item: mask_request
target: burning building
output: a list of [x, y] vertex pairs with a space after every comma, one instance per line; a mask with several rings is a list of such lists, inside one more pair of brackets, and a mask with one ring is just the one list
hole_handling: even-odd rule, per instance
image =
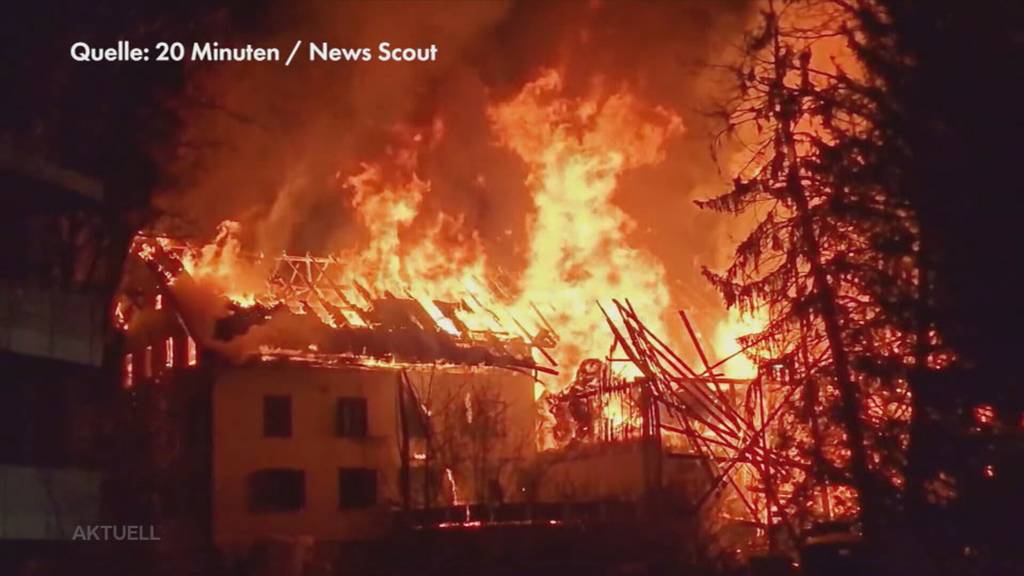
[[[545, 69], [510, 99], [490, 105], [485, 113], [499, 143], [522, 159], [536, 213], [529, 219], [524, 268], [513, 276], [491, 266], [482, 238], [458, 216], [425, 212], [433, 187], [421, 175], [423, 156], [444, 140], [446, 124], [438, 118], [426, 129], [396, 128], [379, 159], [362, 164], [352, 175], [336, 174], [355, 224], [366, 234], [320, 255], [264, 252], [244, 224], [224, 220], [210, 242], [193, 242], [154, 232], [137, 235], [113, 314], [126, 339], [122, 378], [129, 395], [181, 388], [194, 394], [192, 400], [155, 400], [157, 411], [201, 409], [195, 423], [199, 436], [208, 438], [206, 460], [191, 467], [208, 487], [209, 499], [195, 503], [213, 517], [210, 537], [224, 548], [243, 550], [252, 542], [283, 536], [328, 541], [360, 540], [382, 535], [397, 517], [422, 528], [476, 527], [493, 523], [588, 522], [673, 516], [694, 527], [702, 504], [717, 500], [756, 425], [736, 416], [737, 389], [747, 383], [723, 378], [711, 365], [695, 371], [653, 334], [676, 336], [664, 263], [630, 238], [636, 223], [610, 200], [626, 170], [661, 163], [667, 142], [684, 131], [680, 118], [669, 110], [645, 105], [625, 88], [581, 97], [566, 95], [561, 73]], [[625, 338], [607, 311], [617, 295], [629, 299], [617, 312], [629, 323], [644, 315], [652, 325]], [[726, 421], [727, 452], [712, 450], [707, 441], [722, 443], [716, 421]]]
[[[537, 332], [530, 332], [513, 314], [471, 292], [457, 301], [427, 300], [374, 291], [357, 281], [347, 285], [338, 258], [282, 255], [267, 261], [239, 250], [228, 224], [210, 244], [199, 246], [161, 236], [136, 236], [114, 314], [127, 340], [122, 375], [125, 392], [181, 397], [179, 386], [192, 400], [158, 400], [164, 414], [168, 403], [200, 414], [198, 430], [208, 436], [207, 464], [192, 467], [206, 476], [190, 480], [210, 493], [205, 512], [212, 516], [211, 538], [221, 548], [243, 556], [253, 543], [281, 539], [341, 542], [384, 537], [400, 518], [403, 524], [429, 529], [543, 522], [635, 522], [662, 517], [686, 525], [689, 541], [696, 541], [701, 507], [720, 500], [729, 483], [751, 519], [761, 518], [767, 508], [736, 475], [739, 468], [757, 471], [760, 460], [776, 457], [770, 447], [752, 444], [769, 420], [740, 410], [741, 398], [762, 394], [749, 380], [722, 378], [694, 339], [706, 369], [694, 370], [642, 323], [630, 306], [615, 302], [624, 327], [605, 315], [614, 343], [604, 358], [583, 360], [568, 385], [549, 391], [541, 381], [558, 377], [555, 359], [558, 331], [538, 308], [533, 309]], [[269, 269], [265, 291], [252, 295], [203, 290], [203, 253], [220, 263]], [[178, 440], [165, 440], [169, 471], [189, 456]]]
[[[246, 558], [255, 543], [284, 542], [287, 547], [324, 546], [386, 538], [397, 525], [426, 531], [513, 526], [641, 525], [655, 519], [670, 520], [687, 553], [698, 537], [696, 503], [714, 489], [708, 459], [685, 445], [664, 440], [661, 420], [666, 412], [644, 374], [621, 376], [613, 348], [607, 359], [582, 361], [569, 385], [560, 391], [548, 391], [540, 381], [558, 377], [553, 361], [559, 332], [537, 308], [533, 320], [543, 328], [532, 334], [512, 315], [507, 322], [517, 330], [501, 329], [503, 309], [478, 297], [453, 302], [374, 292], [362, 284], [345, 285], [338, 259], [282, 255], [265, 264], [271, 274], [265, 291], [250, 299], [205, 291], [195, 265], [205, 249], [233, 250], [229, 225], [209, 246], [198, 246], [165, 237], [140, 235], [134, 241], [114, 313], [126, 341], [121, 385], [143, 415], [153, 442], [150, 457], [162, 484], [154, 489], [155, 508], [172, 547], [200, 522], [210, 519], [208, 538], [231, 557]], [[258, 255], [236, 252], [237, 265], [260, 266]], [[493, 327], [472, 326], [486, 317]]]
[[[115, 313], [127, 341], [122, 384], [129, 393], [141, 387], [177, 386], [183, 374], [204, 373], [208, 419], [213, 537], [218, 544], [243, 546], [275, 536], [310, 536], [318, 540], [338, 541], [379, 536], [391, 523], [391, 514], [416, 508], [522, 500], [519, 473], [535, 451], [534, 389], [538, 373], [553, 371], [533, 361], [529, 349], [552, 344], [546, 340], [468, 327], [473, 314], [492, 314], [482, 303], [427, 301], [387, 293], [372, 294], [362, 285], [343, 289], [333, 278], [337, 260], [284, 256], [276, 260], [268, 294], [274, 304], [254, 302], [247, 306], [222, 299], [226, 314], [207, 323], [203, 297], [185, 266], [192, 247], [166, 238], [137, 237]], [[314, 309], [330, 321], [322, 323]]]
[[[238, 157], [205, 154], [195, 188], [159, 200], [186, 223], [183, 234], [169, 216], [136, 237], [115, 313], [125, 332], [124, 387], [139, 394], [153, 382], [195, 378], [207, 415], [209, 511], [214, 520], [211, 539], [236, 547], [277, 534], [337, 541], [380, 535], [397, 513], [412, 526], [441, 529], [501, 524], [651, 517], [667, 511], [690, 522], [708, 502], [719, 502], [724, 486], [740, 495], [739, 514], [760, 527], [773, 524], [765, 495], [747, 497], [748, 487], [761, 479], [749, 455], [771, 458], [767, 447], [746, 448], [769, 419], [750, 414], [754, 368], [738, 351], [728, 357], [748, 364], [730, 380], [707, 361], [696, 370], [672, 351], [689, 337], [702, 350], [696, 328], [676, 322], [672, 306], [680, 291], [665, 254], [678, 246], [657, 247], [644, 223], [619, 204], [633, 174], [681, 169], [667, 158], [687, 132], [679, 107], [649, 103], [630, 82], [580, 81], [569, 68], [540, 66], [501, 92], [473, 83], [477, 106], [469, 112], [439, 104], [431, 115], [401, 114], [334, 159], [317, 138], [309, 166], [279, 173], [242, 194], [207, 187], [213, 182], [248, 183], [249, 140], [240, 139]], [[714, 330], [715, 347], [737, 350], [736, 336], [748, 329], [733, 317]], [[671, 196], [664, 186], [675, 177], [659, 172], [648, 211]], [[648, 323], [627, 336], [613, 319]], [[513, 181], [523, 206], [506, 196]], [[318, 163], [330, 156], [330, 177]], [[450, 206], [448, 195], [469, 205]], [[702, 231], [694, 242], [711, 242]]]
[[[1001, 125], [974, 112], [1003, 109], [1006, 77], [997, 57], [1015, 34], [1002, 11], [910, 8], [899, 2], [690, 1], [686, 2], [457, 2], [211, 4], [148, 8], [117, 0], [70, 11], [63, 21], [37, 2], [10, 9], [13, 66], [0, 135], [0, 184], [10, 193], [0, 261], [0, 359], [11, 378], [0, 394], [0, 541], [6, 553], [0, 572], [90, 571], [88, 565], [130, 556], [122, 570], [165, 573], [337, 572], [323, 554], [387, 548], [367, 572], [452, 574], [488, 555], [487, 573], [585, 572], [685, 573], [768, 554], [750, 569], [804, 562], [806, 550], [846, 555], [924, 566], [925, 551], [941, 550], [932, 571], [984, 571], [1014, 547], [999, 524], [1011, 519], [1022, 419], [1005, 337], [982, 320], [1016, 303], [971, 289], [980, 269], [1001, 271], [1007, 250], [984, 217], [999, 213], [1003, 156], [971, 152], [1003, 150]], [[122, 548], [65, 545], [100, 525], [157, 535]], [[289, 571], [259, 560], [272, 548], [287, 550]], [[558, 556], [584, 558], [591, 566], [550, 563]], [[394, 571], [383, 557], [405, 558]]]

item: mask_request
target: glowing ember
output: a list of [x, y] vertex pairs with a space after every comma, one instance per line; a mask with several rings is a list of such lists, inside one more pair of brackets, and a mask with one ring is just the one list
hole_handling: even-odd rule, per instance
[[116, 304], [114, 312], [113, 322], [115, 327], [121, 330], [128, 330], [128, 320], [125, 311], [125, 304], [119, 300]]
[[973, 415], [976, 422], [981, 425], [991, 425], [995, 420], [996, 413], [994, 409], [991, 405], [984, 404], [973, 407]]
[[452, 470], [446, 467], [445, 470], [445, 477], [450, 487], [450, 491], [453, 505], [457, 506], [461, 505], [458, 489]]
[[186, 361], [188, 366], [195, 366], [197, 363], [197, 350], [195, 341], [192, 337], [188, 337], [187, 342]]
[[125, 354], [123, 361], [123, 387], [127, 389], [133, 387], [134, 383], [133, 374], [133, 358], [132, 354]]
[[168, 338], [165, 342], [165, 367], [170, 368], [174, 367], [174, 338]]

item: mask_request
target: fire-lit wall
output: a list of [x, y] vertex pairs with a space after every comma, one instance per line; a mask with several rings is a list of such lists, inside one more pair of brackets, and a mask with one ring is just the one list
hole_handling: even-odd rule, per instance
[[[348, 539], [377, 532], [384, 526], [386, 505], [397, 501], [399, 458], [395, 433], [397, 429], [396, 410], [397, 375], [394, 371], [370, 370], [340, 370], [295, 366], [258, 365], [228, 371], [216, 381], [213, 397], [213, 495], [214, 537], [218, 543], [245, 542], [268, 537], [310, 535], [331, 539]], [[276, 512], [250, 512], [248, 498], [248, 479], [254, 471], [284, 467], [304, 471], [304, 504], [299, 510]], [[377, 469], [380, 506], [361, 510], [339, 511], [337, 469], [343, 466]], [[334, 428], [336, 397], [355, 395], [366, 398], [369, 412], [367, 437], [360, 439], [337, 438]], [[291, 433], [288, 438], [263, 437], [263, 402], [266, 395], [283, 395], [291, 398]]]
[[[435, 371], [428, 369], [408, 370], [409, 382], [418, 399], [430, 412], [431, 442], [417, 441], [413, 445], [412, 499], [417, 506], [423, 506], [425, 491], [430, 493], [425, 507], [447, 507], [473, 503], [499, 504], [527, 500], [526, 478], [530, 473], [537, 446], [537, 406], [534, 399], [534, 381], [527, 375], [495, 368], [466, 368]], [[424, 469], [430, 470], [430, 476], [423, 474]]]
[[[390, 367], [324, 367], [272, 362], [227, 369], [215, 382], [213, 394], [213, 531], [216, 544], [243, 552], [252, 541], [309, 537], [317, 541], [363, 540], [381, 535], [391, 523], [390, 514], [403, 506], [400, 404], [401, 370]], [[533, 452], [533, 441], [523, 443], [518, 440], [532, 437], [534, 424], [533, 383], [529, 377], [498, 369], [438, 369], [407, 367], [409, 385], [420, 396], [429, 389], [432, 400], [462, 398], [462, 391], [483, 387], [494, 391], [503, 403], [504, 431], [489, 449], [489, 458], [503, 457], [505, 463], [526, 458]], [[304, 477], [304, 501], [301, 507], [287, 511], [253, 511], [250, 500], [250, 480], [252, 473], [268, 469], [302, 470]], [[342, 467], [377, 471], [376, 505], [355, 509], [342, 509], [339, 492], [339, 471]], [[366, 436], [360, 438], [338, 437], [336, 417], [338, 398], [366, 398]], [[285, 395], [291, 399], [291, 431], [288, 437], [266, 437], [264, 427], [264, 397]], [[478, 491], [473, 488], [472, 455], [462, 454], [463, 466], [452, 471], [463, 499], [476, 499]], [[419, 465], [424, 443], [414, 439], [410, 449], [410, 467]], [[414, 505], [421, 505], [419, 485], [410, 486]], [[416, 398], [431, 413], [430, 398]], [[443, 495], [450, 488], [442, 482], [434, 490]], [[516, 487], [510, 484], [501, 488], [507, 494], [515, 493]], [[502, 480], [509, 483], [512, 476], [506, 473]], [[505, 472], [517, 466], [505, 465]]]
[[641, 441], [633, 441], [580, 447], [546, 453], [540, 467], [542, 471], [538, 487], [538, 500], [544, 502], [581, 502], [609, 500], [623, 502], [636, 502], [642, 500], [646, 490], [653, 486], [661, 486], [662, 491], [678, 504], [692, 504], [709, 485], [710, 479], [707, 467], [700, 457], [692, 455], [673, 454], [665, 450], [660, 456], [648, 450], [646, 455]]

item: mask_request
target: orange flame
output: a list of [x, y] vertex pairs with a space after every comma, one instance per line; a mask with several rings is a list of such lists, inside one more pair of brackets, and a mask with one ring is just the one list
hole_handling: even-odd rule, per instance
[[739, 341], [741, 337], [762, 331], [767, 323], [767, 319], [762, 311], [758, 311], [752, 314], [744, 314], [735, 308], [730, 308], [726, 317], [719, 322], [715, 329], [713, 349], [720, 360], [732, 356], [730, 360], [722, 364], [720, 369], [727, 377], [744, 379], [757, 377], [757, 366], [747, 356], [741, 352], [744, 348]]
[[[415, 236], [410, 234], [419, 217], [423, 199], [430, 191], [430, 183], [421, 179], [416, 171], [420, 147], [427, 145], [422, 134], [413, 134], [403, 148], [389, 150], [387, 163], [364, 164], [360, 173], [346, 179], [346, 183], [354, 192], [350, 201], [358, 219], [368, 233], [369, 239], [365, 246], [350, 248], [341, 254], [340, 260], [346, 263], [340, 282], [349, 285], [363, 284], [378, 294], [389, 292], [399, 297], [417, 299], [441, 329], [454, 334], [457, 328], [441, 311], [433, 300], [457, 301], [469, 294], [490, 295], [479, 279], [486, 277], [486, 263], [479, 237], [464, 230], [461, 220], [441, 212]], [[495, 329], [480, 319], [460, 318], [474, 329]], [[444, 125], [435, 123], [431, 141], [439, 137]]]
[[[665, 140], [683, 131], [679, 117], [664, 110], [646, 108], [625, 90], [602, 99], [598, 94], [582, 100], [563, 97], [561, 76], [550, 70], [526, 86], [514, 99], [489, 109], [492, 123], [500, 141], [521, 156], [530, 170], [527, 182], [536, 211], [529, 225], [530, 239], [529, 260], [521, 279], [517, 307], [522, 308], [532, 302], [545, 302], [561, 338], [559, 354], [571, 367], [587, 356], [604, 356], [611, 341], [595, 302], [607, 302], [610, 297], [629, 299], [640, 314], [652, 319], [660, 319], [670, 305], [664, 265], [651, 253], [630, 243], [629, 235], [636, 223], [612, 201], [621, 175], [627, 170], [663, 161]], [[661, 322], [651, 328], [666, 334]]]
[[[656, 256], [635, 244], [630, 237], [636, 222], [613, 201], [620, 179], [625, 171], [662, 162], [665, 143], [683, 130], [679, 117], [665, 110], [644, 105], [625, 89], [609, 94], [598, 91], [583, 99], [564, 96], [560, 74], [547, 70], [509, 101], [492, 106], [488, 112], [496, 140], [521, 157], [530, 172], [526, 182], [535, 210], [528, 224], [529, 242], [526, 267], [508, 290], [494, 283], [481, 240], [474, 231], [467, 231], [461, 218], [441, 212], [430, 218], [421, 212], [432, 185], [418, 174], [419, 154], [440, 139], [444, 124], [436, 121], [429, 133], [400, 132], [401, 144], [389, 149], [380, 162], [363, 164], [359, 173], [341, 178], [358, 222], [366, 230], [368, 240], [337, 253], [337, 262], [344, 262], [337, 284], [363, 289], [352, 291], [353, 304], [365, 307], [367, 298], [389, 294], [419, 301], [441, 330], [454, 333], [457, 329], [435, 301], [475, 303], [471, 310], [460, 310], [459, 320], [472, 332], [488, 330], [534, 339], [547, 324], [559, 333], [558, 359], [566, 376], [582, 358], [604, 356], [612, 340], [596, 304], [614, 298], [628, 299], [643, 316], [657, 320], [652, 329], [667, 334], [662, 316], [671, 309], [665, 267]], [[252, 283], [253, 270], [242, 270], [241, 225], [229, 220], [219, 225], [215, 239], [204, 247], [185, 251], [182, 266], [200, 284], [209, 285], [242, 306], [276, 301], [263, 278]], [[330, 315], [311, 306], [322, 321], [334, 325]]]
[[243, 261], [240, 235], [241, 225], [237, 222], [228, 220], [221, 223], [218, 227], [216, 235], [213, 241], [197, 250], [186, 250], [180, 259], [184, 268], [197, 282], [214, 285], [233, 302], [243, 306], [251, 306], [255, 304], [257, 291], [263, 287], [253, 286], [253, 281], [245, 282], [248, 263]]

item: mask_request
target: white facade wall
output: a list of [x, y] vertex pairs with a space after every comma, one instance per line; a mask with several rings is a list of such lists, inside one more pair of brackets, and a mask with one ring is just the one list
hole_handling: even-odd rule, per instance
[[[401, 462], [398, 402], [400, 370], [384, 367], [319, 367], [290, 363], [265, 363], [226, 370], [214, 383], [212, 436], [213, 448], [213, 533], [217, 545], [243, 547], [257, 540], [290, 539], [307, 536], [320, 541], [367, 540], [383, 533], [390, 524], [390, 513], [402, 506], [400, 478]], [[426, 403], [426, 392], [434, 399], [449, 398], [481, 386], [496, 392], [504, 404], [506, 432], [492, 443], [488, 456], [507, 463], [525, 461], [534, 452], [534, 428], [533, 381], [527, 376], [495, 368], [455, 369], [410, 368], [407, 372], [411, 385]], [[274, 512], [252, 511], [248, 503], [247, 480], [253, 472], [271, 467], [303, 470], [305, 477], [305, 503], [299, 510]], [[362, 509], [339, 509], [339, 471], [341, 467], [377, 470], [377, 505]], [[337, 399], [341, 397], [366, 397], [368, 418], [366, 438], [338, 438], [335, 427]], [[268, 395], [291, 396], [291, 437], [269, 438], [263, 435], [263, 398]], [[454, 471], [465, 499], [475, 498], [468, 456], [465, 469]], [[511, 465], [504, 467], [503, 490], [511, 498], [517, 491]], [[414, 501], [420, 487], [413, 485]], [[422, 443], [414, 443], [416, 450], [422, 450]]]

